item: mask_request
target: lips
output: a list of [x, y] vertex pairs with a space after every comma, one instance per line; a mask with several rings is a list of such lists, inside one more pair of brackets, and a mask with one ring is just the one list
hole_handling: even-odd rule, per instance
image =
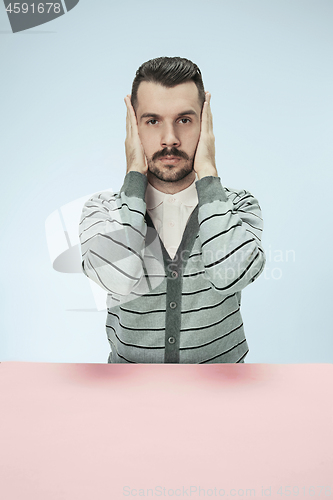
[[166, 156], [159, 158], [161, 162], [165, 163], [169, 163], [173, 164], [178, 163], [181, 159], [180, 157], [176, 156]]

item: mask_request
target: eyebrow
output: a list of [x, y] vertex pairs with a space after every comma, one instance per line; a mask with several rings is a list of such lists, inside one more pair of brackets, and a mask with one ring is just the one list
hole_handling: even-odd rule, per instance
[[[140, 121], [145, 118], [151, 118], [156, 119], [161, 118], [161, 116], [155, 113], [145, 113], [141, 115], [140, 120]], [[177, 118], [181, 116], [188, 115], [192, 115], [197, 116], [197, 113], [193, 110], [187, 110], [183, 112], [178, 114], [177, 117]]]

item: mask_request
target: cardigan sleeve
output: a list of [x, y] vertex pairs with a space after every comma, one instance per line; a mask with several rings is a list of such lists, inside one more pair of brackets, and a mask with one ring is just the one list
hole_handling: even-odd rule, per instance
[[265, 263], [265, 254], [261, 242], [263, 227], [263, 221], [260, 207], [258, 201], [250, 192], [243, 190], [230, 190], [223, 187], [219, 177], [208, 176], [196, 181], [199, 206], [198, 218], [199, 226], [199, 235], [206, 278], [219, 293], [228, 295], [240, 291], [259, 276], [263, 271]]
[[119, 193], [105, 192], [98, 193], [88, 200], [83, 207], [79, 229], [79, 234], [81, 246], [83, 272], [115, 298], [121, 299], [122, 296], [126, 296], [139, 287], [144, 279], [145, 268], [144, 263], [145, 243], [147, 234], [147, 226], [144, 215], [146, 211], [145, 194], [147, 183], [147, 177], [139, 172], [130, 171], [126, 176], [122, 187]]

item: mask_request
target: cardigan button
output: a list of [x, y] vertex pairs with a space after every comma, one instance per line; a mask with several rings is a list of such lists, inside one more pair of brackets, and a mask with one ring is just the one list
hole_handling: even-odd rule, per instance
[[170, 302], [170, 304], [169, 304], [171, 309], [173, 309], [177, 307], [177, 306], [176, 302]]
[[175, 337], [172, 336], [168, 338], [168, 342], [171, 344], [174, 344], [176, 340]]

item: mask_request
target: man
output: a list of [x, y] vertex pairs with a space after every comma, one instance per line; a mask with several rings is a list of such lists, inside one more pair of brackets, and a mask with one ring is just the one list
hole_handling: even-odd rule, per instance
[[125, 97], [127, 109], [125, 150], [126, 148], [127, 171], [120, 193], [101, 192], [92, 197], [84, 206], [80, 226], [83, 266], [84, 273], [108, 291], [107, 336], [111, 346], [110, 363], [228, 363], [243, 362], [248, 350], [240, 312], [241, 290], [258, 277], [264, 268], [265, 256], [261, 245], [262, 223], [261, 212], [258, 202], [248, 191], [229, 189], [222, 186], [215, 162], [215, 143], [210, 105], [210, 94], [205, 92], [199, 68], [189, 60], [177, 57], [162, 57], [145, 62], [137, 71], [132, 88], [132, 94]]

